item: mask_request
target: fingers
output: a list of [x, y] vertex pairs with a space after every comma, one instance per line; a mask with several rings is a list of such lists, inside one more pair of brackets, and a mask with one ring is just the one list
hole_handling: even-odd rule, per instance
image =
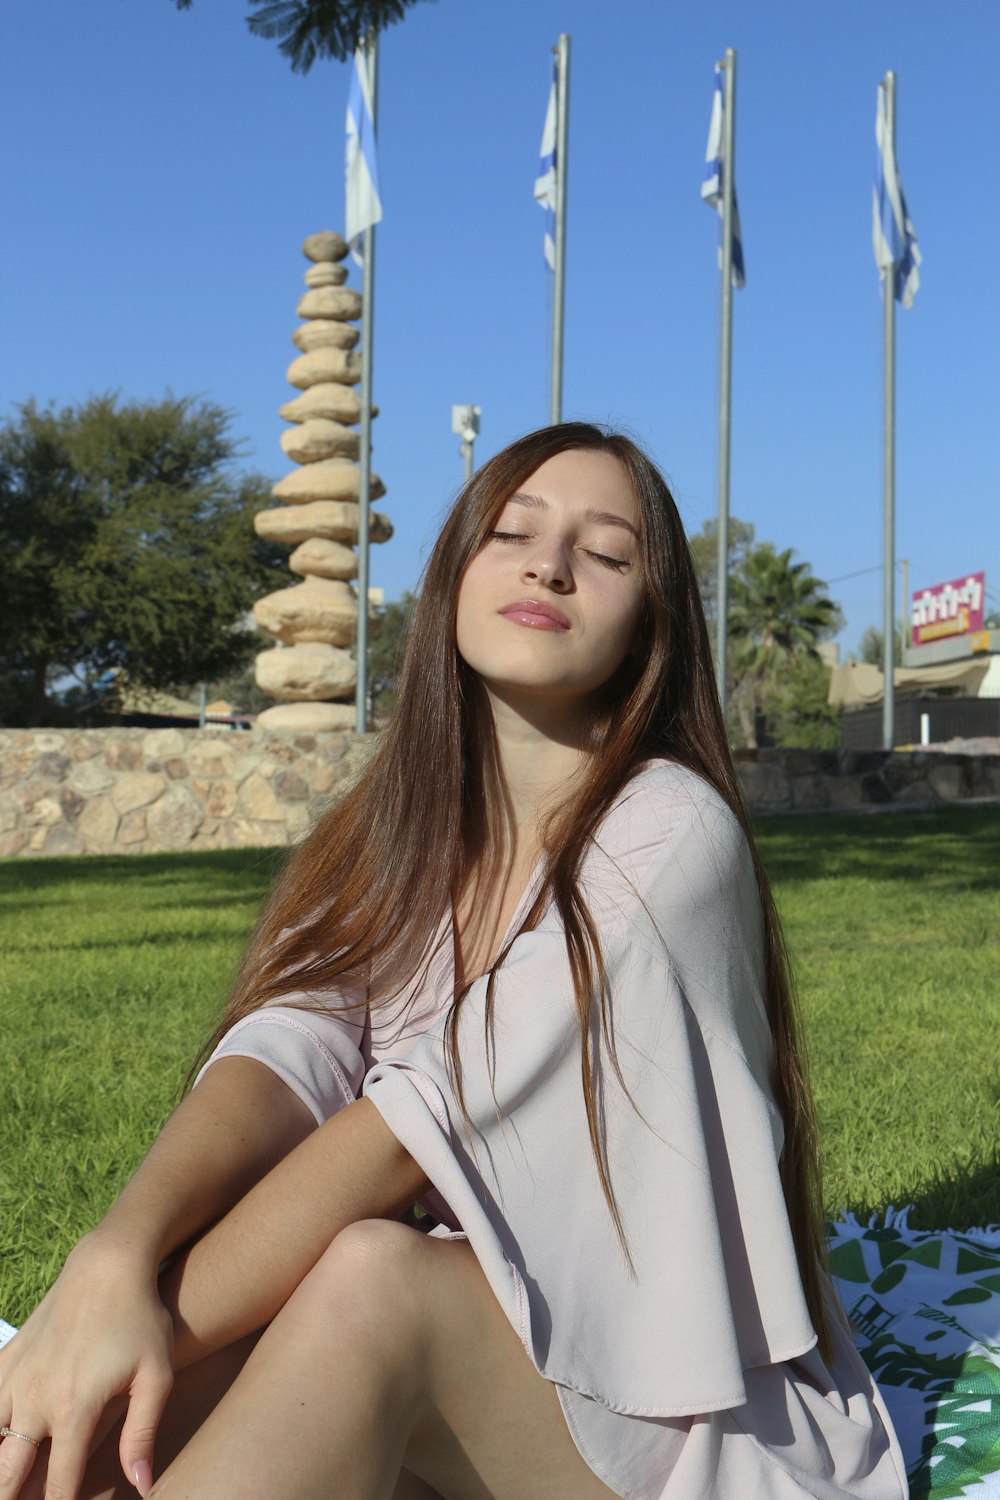
[[18, 1417], [18, 1421], [9, 1420], [9, 1434], [0, 1441], [0, 1500], [11, 1500], [19, 1494], [33, 1467], [40, 1450], [35, 1441], [28, 1441], [29, 1437], [40, 1441], [43, 1436], [38, 1422], [36, 1431], [27, 1425], [30, 1419]]
[[46, 1500], [76, 1500], [83, 1482], [85, 1469], [89, 1454], [89, 1430], [78, 1430], [71, 1433], [60, 1432], [52, 1438], [44, 1493]]
[[[48, 1460], [44, 1475], [44, 1500], [76, 1500], [80, 1490], [88, 1457], [91, 1425], [60, 1424], [56, 1434], [48, 1444]], [[0, 1500], [27, 1499], [27, 1494], [41, 1494], [41, 1483], [36, 1484], [32, 1476], [41, 1447], [11, 1434], [0, 1447]], [[21, 1425], [12, 1421], [10, 1425], [17, 1432], [32, 1436], [41, 1433], [45, 1425], [41, 1418]]]
[[173, 1384], [173, 1376], [169, 1364], [147, 1361], [137, 1374], [131, 1388], [131, 1397], [119, 1444], [119, 1453], [123, 1471], [129, 1483], [137, 1489], [140, 1496], [145, 1496], [152, 1485], [152, 1466], [156, 1433]]

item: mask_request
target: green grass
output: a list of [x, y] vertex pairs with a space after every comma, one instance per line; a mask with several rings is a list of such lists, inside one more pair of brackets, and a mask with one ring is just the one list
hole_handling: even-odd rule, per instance
[[0, 870], [0, 1317], [23, 1317], [55, 1274], [74, 1239], [104, 1212], [177, 1099], [188, 1067], [216, 1021], [240, 947], [281, 853], [238, 850], [199, 854], [2, 861]]
[[[761, 846], [777, 890], [800, 985], [827, 1162], [826, 1203], [867, 1213], [914, 1201], [914, 1223], [944, 1227], [1000, 1222], [1000, 814], [992, 809], [858, 817], [814, 816], [760, 820]], [[281, 853], [244, 850], [193, 855], [2, 861], [0, 870], [0, 1316], [22, 1319], [52, 1279], [73, 1240], [101, 1215], [177, 1098], [188, 1066], [215, 1020], [239, 950]]]
[[827, 1159], [825, 1202], [867, 1214], [893, 1204], [914, 1203], [911, 1224], [940, 1227], [1000, 1223], [1000, 809], [962, 809], [843, 818], [830, 815], [760, 820], [761, 846], [777, 893], [796, 970]]

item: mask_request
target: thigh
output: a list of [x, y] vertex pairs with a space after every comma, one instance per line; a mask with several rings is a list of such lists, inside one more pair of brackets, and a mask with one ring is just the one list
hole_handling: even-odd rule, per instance
[[[311, 1481], [325, 1463], [333, 1480], [341, 1462], [360, 1472], [357, 1443], [376, 1444], [382, 1457], [392, 1448], [390, 1500], [601, 1500], [615, 1494], [589, 1468], [572, 1440], [554, 1384], [539, 1375], [491, 1289], [468, 1242], [435, 1239], [391, 1220], [364, 1220], [344, 1229], [275, 1320], [230, 1397], [220, 1405], [218, 1426], [244, 1430], [261, 1400], [278, 1435], [294, 1442], [292, 1458]], [[313, 1430], [300, 1422], [307, 1404], [325, 1415], [314, 1454], [305, 1454]], [[293, 1373], [305, 1355], [313, 1383], [302, 1386]], [[275, 1447], [274, 1460], [287, 1474], [289, 1457]], [[346, 1410], [357, 1393], [363, 1392], [362, 1409]], [[420, 1489], [408, 1476], [414, 1476], [430, 1489]]]
[[408, 1296], [419, 1309], [421, 1358], [425, 1400], [406, 1449], [405, 1466], [431, 1484], [445, 1500], [604, 1500], [614, 1494], [590, 1469], [573, 1442], [553, 1383], [540, 1376], [492, 1291], [469, 1243], [427, 1239], [409, 1250], [406, 1275]]
[[[157, 1436], [154, 1471], [158, 1476], [172, 1462], [224, 1396], [242, 1369], [259, 1336], [253, 1335], [179, 1372], [166, 1406]], [[88, 1466], [79, 1500], [136, 1500], [136, 1490], [125, 1479], [119, 1459], [118, 1448], [121, 1426], [120, 1418], [96, 1449]], [[416, 1476], [403, 1470], [391, 1500], [440, 1500], [438, 1492]], [[39, 1457], [19, 1500], [44, 1500], [47, 1448]]]

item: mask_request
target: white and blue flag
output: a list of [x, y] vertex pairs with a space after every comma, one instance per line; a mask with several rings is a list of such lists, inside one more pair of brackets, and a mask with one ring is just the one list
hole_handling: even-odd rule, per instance
[[544, 252], [546, 261], [550, 269], [555, 269], [555, 246], [557, 174], [557, 94], [558, 64], [554, 64], [553, 77], [545, 119], [540, 150], [539, 173], [535, 182], [533, 196], [545, 212], [545, 227]]
[[[723, 70], [720, 64], [715, 65], [715, 87], [705, 161], [705, 173], [701, 188], [701, 198], [716, 210], [721, 220], [724, 214], [723, 189], [723, 170], [725, 145], [724, 116]], [[733, 190], [732, 238], [732, 284], [738, 288], [745, 286], [745, 272], [738, 204], [734, 183]], [[721, 228], [720, 228], [719, 264], [722, 265]]]
[[876, 174], [873, 190], [873, 246], [876, 263], [885, 283], [888, 273], [892, 272], [894, 297], [906, 308], [910, 308], [920, 283], [919, 269], [921, 258], [913, 224], [909, 216], [891, 140], [886, 105], [886, 93], [884, 84], [878, 86], [875, 134], [877, 146]]
[[383, 215], [379, 192], [375, 139], [366, 50], [359, 46], [354, 56], [346, 118], [346, 203], [345, 222], [346, 236], [356, 264], [363, 265], [363, 239], [366, 229], [381, 221]]

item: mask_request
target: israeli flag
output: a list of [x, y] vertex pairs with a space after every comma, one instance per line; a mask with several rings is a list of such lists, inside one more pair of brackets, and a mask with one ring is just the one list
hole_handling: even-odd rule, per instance
[[556, 136], [557, 132], [557, 92], [558, 64], [555, 63], [540, 149], [539, 174], [535, 182], [533, 196], [545, 212], [544, 256], [550, 269], [555, 270], [556, 181], [557, 163]]
[[876, 263], [885, 281], [887, 272], [892, 271], [894, 296], [906, 308], [910, 308], [920, 284], [919, 269], [921, 258], [913, 224], [909, 216], [891, 140], [887, 115], [885, 87], [881, 83], [878, 87], [875, 131], [877, 147], [876, 175], [873, 190], [873, 246]]
[[383, 217], [379, 191], [374, 129], [366, 50], [360, 46], [355, 53], [346, 116], [346, 208], [345, 219], [346, 237], [357, 265], [363, 265], [363, 237], [367, 228], [380, 222]]
[[[720, 64], [715, 65], [715, 87], [705, 161], [705, 174], [701, 187], [701, 198], [710, 206], [715, 208], [721, 220], [724, 213], [722, 176], [724, 145], [724, 114], [723, 71]], [[745, 271], [738, 203], [734, 183], [732, 227], [732, 284], [739, 289], [745, 286]], [[722, 264], [721, 230], [720, 232], [719, 264]]]

